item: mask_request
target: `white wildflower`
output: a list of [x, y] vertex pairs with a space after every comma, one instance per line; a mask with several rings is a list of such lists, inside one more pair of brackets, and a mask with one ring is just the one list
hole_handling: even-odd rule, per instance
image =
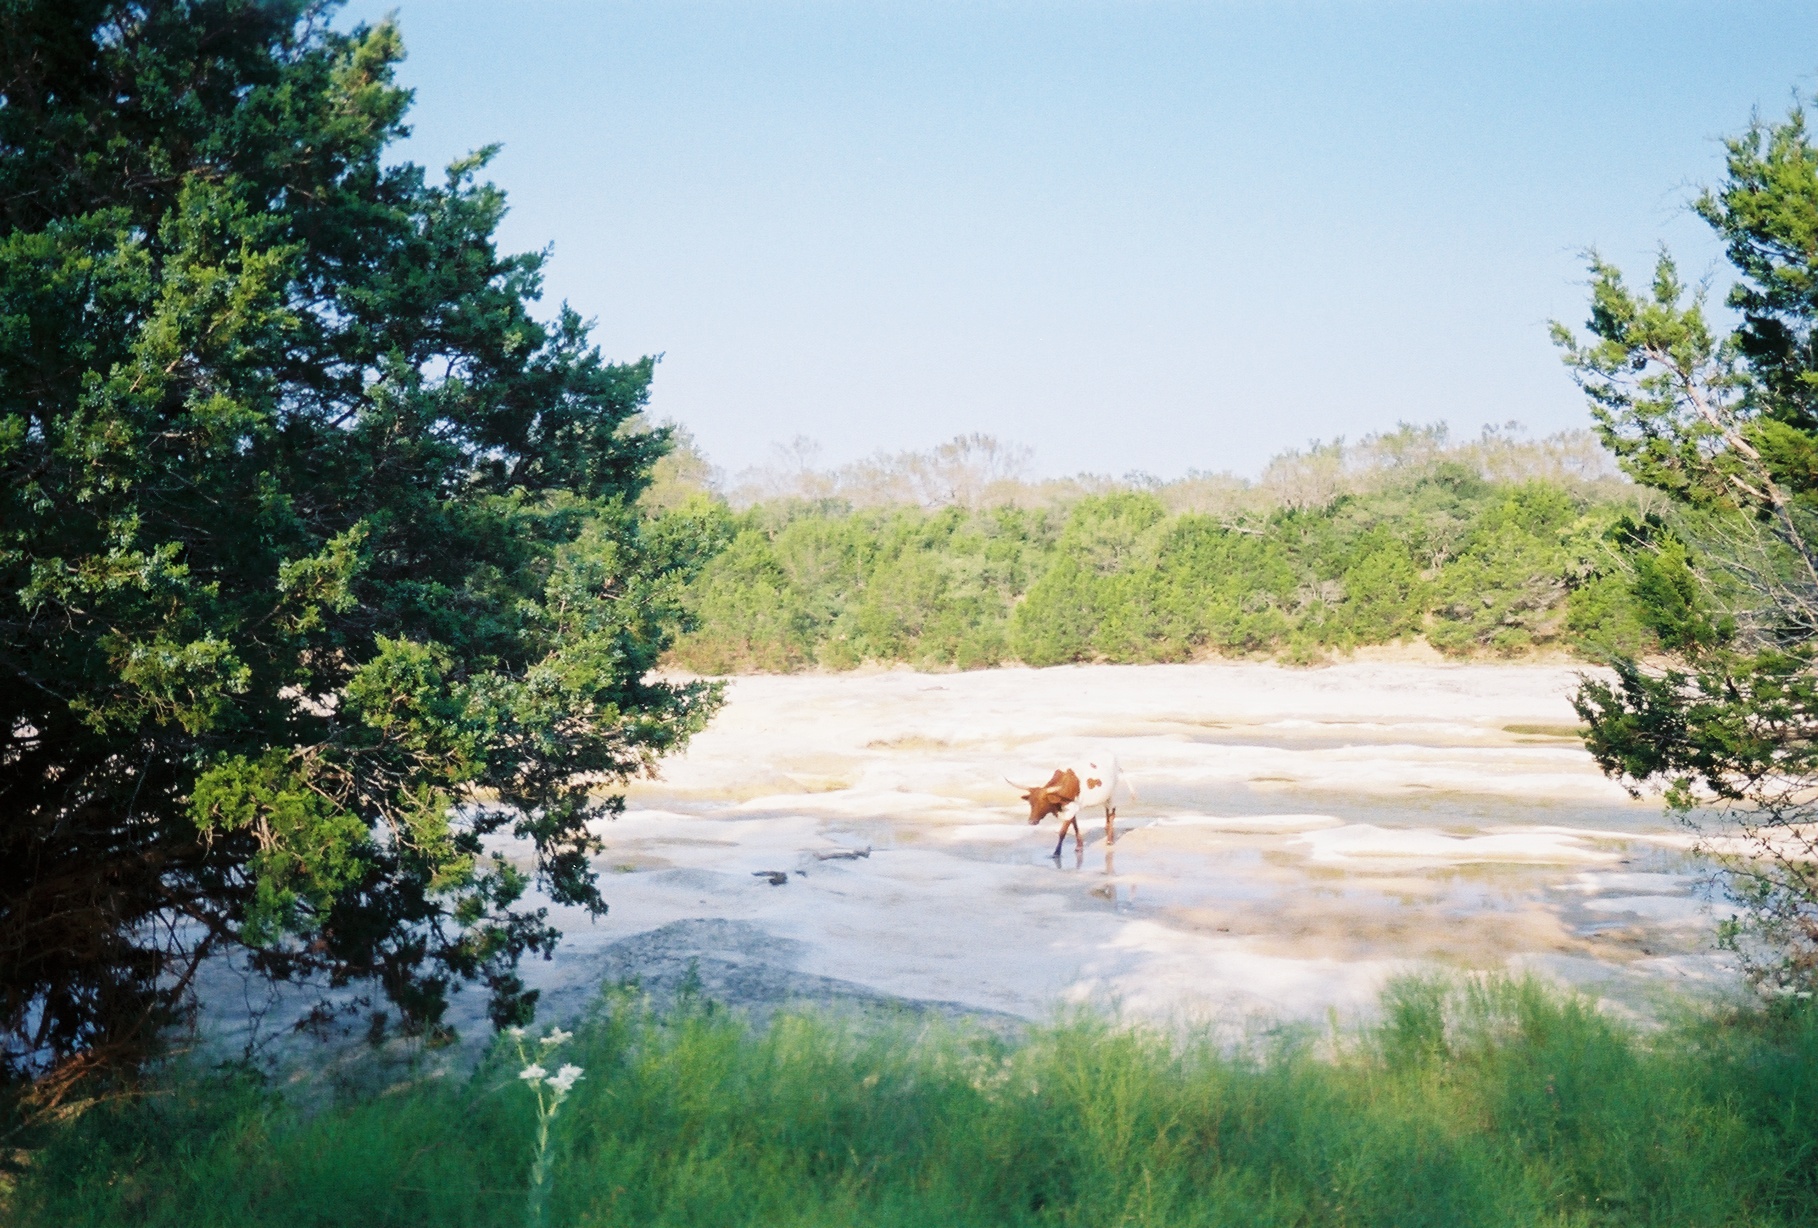
[[550, 1084], [559, 1095], [566, 1095], [576, 1081], [582, 1077], [583, 1069], [577, 1065], [564, 1064], [554, 1077], [550, 1079]]
[[517, 1077], [534, 1085], [539, 1083], [548, 1077], [548, 1073], [540, 1064], [532, 1063], [524, 1068]]
[[507, 1034], [515, 1040], [523, 1040], [526, 1034], [525, 1029], [520, 1026], [512, 1026], [506, 1029]]
[[559, 1027], [555, 1027], [543, 1038], [541, 1043], [546, 1046], [555, 1046], [565, 1043], [572, 1038], [572, 1032], [565, 1031]]

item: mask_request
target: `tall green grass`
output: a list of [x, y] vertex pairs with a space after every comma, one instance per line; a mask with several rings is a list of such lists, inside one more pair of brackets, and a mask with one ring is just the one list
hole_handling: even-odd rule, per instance
[[[1529, 983], [1405, 983], [1387, 993], [1380, 1027], [1348, 1035], [1285, 1035], [1237, 1056], [1221, 1043], [1078, 1018], [1035, 1030], [1015, 1043], [956, 1027], [850, 1025], [826, 1016], [783, 1017], [756, 1031], [711, 1010], [657, 1017], [618, 996], [562, 1052], [588, 1071], [562, 1112], [549, 1222], [555, 1225], [1635, 1225], [1816, 1224], [1818, 1213], [1818, 1017], [1813, 1011], [1693, 1018], [1641, 1035], [1578, 999]], [[521, 1225], [534, 1122], [530, 1096], [501, 1055], [467, 1081], [431, 1080], [305, 1113], [246, 1075], [171, 1075], [148, 1095], [91, 1111], [42, 1142], [13, 1201], [20, 1225]]]

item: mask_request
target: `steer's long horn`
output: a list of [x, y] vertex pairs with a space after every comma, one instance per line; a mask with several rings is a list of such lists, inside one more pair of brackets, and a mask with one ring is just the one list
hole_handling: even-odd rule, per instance
[[1003, 778], [1013, 788], [1026, 793], [1031, 792], [1043, 787], [1042, 785], [1024, 785], [1011, 780], [1007, 776]]

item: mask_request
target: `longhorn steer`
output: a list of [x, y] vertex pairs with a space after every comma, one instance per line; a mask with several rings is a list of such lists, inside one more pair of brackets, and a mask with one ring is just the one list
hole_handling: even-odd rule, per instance
[[1055, 770], [1045, 785], [1025, 786], [1006, 781], [1024, 792], [1021, 798], [1030, 805], [1030, 825], [1038, 824], [1050, 814], [1058, 814], [1061, 820], [1059, 835], [1053, 855], [1058, 859], [1069, 827], [1073, 830], [1077, 848], [1083, 849], [1083, 835], [1079, 823], [1080, 811], [1087, 806], [1103, 806], [1106, 820], [1106, 839], [1108, 844], [1115, 841], [1116, 798], [1121, 784], [1126, 793], [1135, 794], [1128, 780], [1122, 776], [1115, 756], [1105, 755]]

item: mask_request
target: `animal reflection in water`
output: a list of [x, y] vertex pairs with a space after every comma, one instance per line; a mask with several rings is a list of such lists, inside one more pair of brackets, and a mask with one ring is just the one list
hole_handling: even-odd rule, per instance
[[1135, 798], [1134, 784], [1121, 771], [1115, 755], [1102, 754], [1096, 757], [1056, 769], [1046, 783], [1034, 786], [1023, 786], [1007, 780], [1013, 787], [1023, 790], [1022, 799], [1030, 805], [1030, 825], [1037, 825], [1050, 814], [1059, 815], [1060, 829], [1053, 856], [1058, 861], [1069, 827], [1073, 830], [1077, 852], [1083, 852], [1084, 841], [1079, 819], [1081, 811], [1087, 806], [1102, 806], [1105, 814], [1107, 845], [1115, 842], [1116, 805], [1120, 797]]

